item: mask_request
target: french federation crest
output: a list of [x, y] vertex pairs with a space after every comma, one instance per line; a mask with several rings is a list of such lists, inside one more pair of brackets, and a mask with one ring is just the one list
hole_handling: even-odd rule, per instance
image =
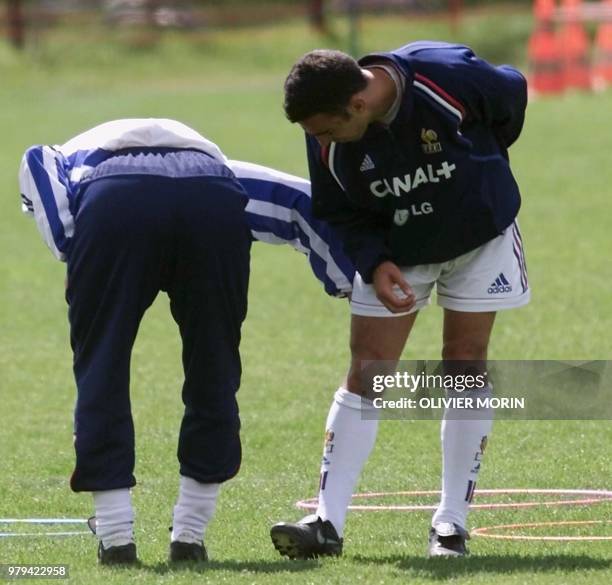
[[[333, 440], [334, 440], [335, 435], [334, 431], [328, 429], [325, 434], [324, 451], [325, 454], [330, 454], [333, 452], [334, 446]], [[325, 455], [324, 458], [325, 460]]]
[[441, 152], [442, 148], [441, 144], [438, 140], [438, 135], [434, 130], [422, 128], [421, 133], [421, 140], [423, 141], [422, 148], [425, 154], [433, 154]]
[[395, 225], [400, 226], [404, 225], [407, 221], [409, 217], [409, 210], [407, 209], [399, 209], [395, 211], [394, 217], [394, 221]]

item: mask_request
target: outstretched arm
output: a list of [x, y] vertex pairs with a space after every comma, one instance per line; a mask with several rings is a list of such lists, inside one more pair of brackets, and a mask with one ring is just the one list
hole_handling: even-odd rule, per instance
[[341, 243], [333, 228], [324, 221], [313, 218], [310, 193], [310, 184], [307, 180], [263, 166], [240, 161], [230, 160], [228, 164], [246, 191], [249, 199], [246, 210], [249, 224], [254, 239], [273, 244], [289, 244], [295, 249], [307, 255], [313, 274], [323, 285], [328, 294], [336, 296], [345, 296], [351, 291], [355, 268], [343, 251]]

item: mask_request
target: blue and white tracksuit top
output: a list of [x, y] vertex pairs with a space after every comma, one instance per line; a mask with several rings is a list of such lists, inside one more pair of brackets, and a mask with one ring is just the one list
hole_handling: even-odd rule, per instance
[[137, 148], [187, 149], [203, 152], [227, 165], [242, 185], [249, 199], [246, 211], [253, 239], [274, 244], [287, 244], [307, 255], [314, 275], [321, 281], [327, 293], [336, 296], [343, 296], [350, 292], [355, 269], [343, 252], [339, 238], [328, 224], [312, 217], [309, 181], [260, 165], [227, 159], [216, 145], [182, 123], [165, 119], [128, 119], [109, 122], [84, 132], [61, 146], [40, 145], [29, 148], [24, 154], [19, 173], [19, 181], [23, 211], [34, 217], [43, 239], [57, 259], [65, 261], [70, 248], [80, 201], [76, 193], [93, 173], [97, 165], [121, 151]]

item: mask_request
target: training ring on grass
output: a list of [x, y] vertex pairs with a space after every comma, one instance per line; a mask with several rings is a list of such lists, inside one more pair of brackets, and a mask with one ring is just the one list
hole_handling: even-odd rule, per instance
[[0, 537], [51, 536], [71, 536], [91, 534], [90, 530], [51, 531], [33, 532], [6, 532], [2, 530], [4, 525], [20, 524], [53, 526], [76, 525], [83, 525], [87, 526], [87, 519], [57, 518], [30, 518], [26, 519], [0, 518]]
[[541, 541], [560, 541], [564, 542], [579, 541], [612, 541], [612, 535], [600, 536], [560, 536], [548, 535], [536, 536], [492, 533], [493, 530], [498, 531], [503, 530], [537, 528], [552, 526], [602, 525], [603, 524], [608, 524], [612, 525], [612, 521], [593, 520], [591, 521], [566, 521], [544, 522], [501, 525], [477, 528], [470, 531], [470, 535], [481, 537], [504, 540]]
[[[612, 491], [605, 490], [508, 488], [509, 489], [479, 489], [475, 491], [475, 501], [479, 496], [496, 495], [557, 495], [559, 499], [549, 501], [543, 500], [520, 502], [475, 503], [471, 505], [471, 509], [512, 509], [536, 507], [540, 506], [549, 507], [558, 506], [589, 505], [612, 500]], [[351, 504], [347, 509], [359, 511], [424, 511], [437, 509], [438, 504], [410, 504], [406, 505], [392, 504]], [[374, 500], [378, 498], [398, 496], [440, 496], [441, 492], [437, 490], [418, 490], [414, 491], [378, 492], [353, 494], [353, 500]], [[318, 503], [318, 497], [297, 501], [296, 508], [307, 510], [316, 510]]]

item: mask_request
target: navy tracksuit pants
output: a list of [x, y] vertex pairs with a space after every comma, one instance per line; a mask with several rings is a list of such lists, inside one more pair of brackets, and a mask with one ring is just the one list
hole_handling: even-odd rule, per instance
[[200, 153], [184, 151], [131, 153], [117, 156], [98, 166], [91, 180], [80, 187], [73, 243], [68, 256], [68, 300], [75, 375], [78, 393], [75, 415], [76, 466], [70, 484], [74, 491], [100, 491], [134, 486], [134, 432], [129, 393], [130, 356], [142, 316], [161, 289], [169, 295], [171, 313], [179, 328], [183, 346], [182, 357], [185, 377], [182, 393], [185, 408], [179, 436], [178, 456], [181, 474], [204, 483], [222, 482], [237, 474], [241, 459], [238, 406], [235, 395], [240, 385], [241, 367], [239, 349], [241, 325], [246, 315], [251, 235], [245, 218], [246, 194], [225, 166]]

